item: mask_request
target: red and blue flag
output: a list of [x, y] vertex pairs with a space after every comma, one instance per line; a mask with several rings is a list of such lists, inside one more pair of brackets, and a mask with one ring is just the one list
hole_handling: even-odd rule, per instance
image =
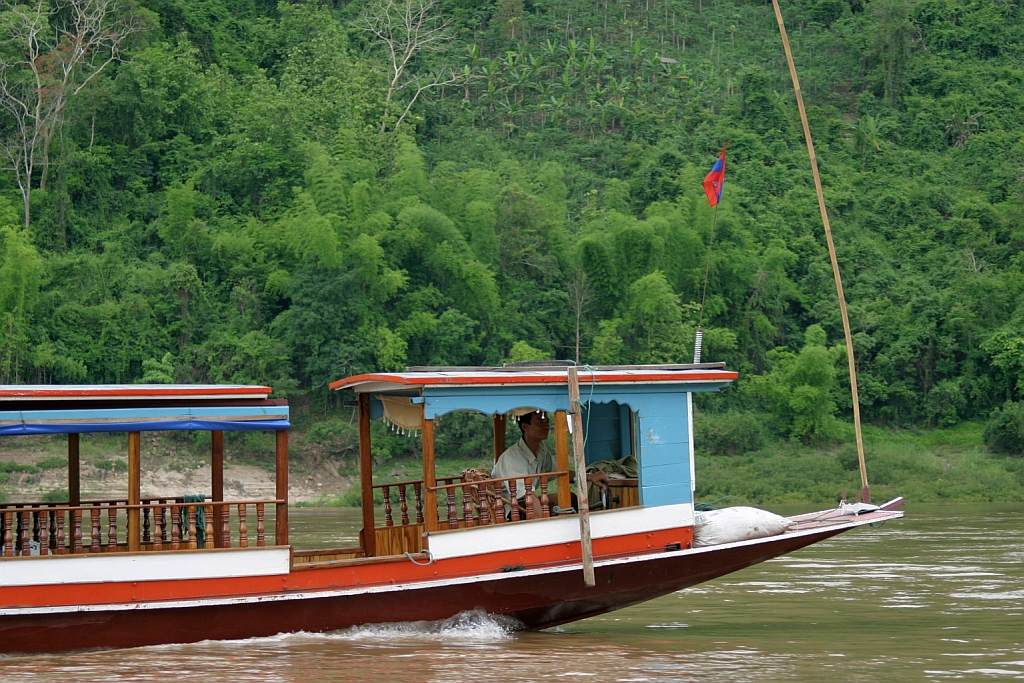
[[703, 187], [707, 197], [710, 206], [715, 207], [720, 201], [724, 184], [726, 165], [726, 145], [720, 153], [718, 158], [710, 172], [703, 181]]

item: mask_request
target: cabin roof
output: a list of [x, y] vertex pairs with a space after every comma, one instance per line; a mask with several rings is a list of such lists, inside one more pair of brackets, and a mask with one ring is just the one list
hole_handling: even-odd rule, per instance
[[268, 386], [222, 385], [132, 384], [128, 385], [0, 385], [0, 401], [26, 401], [87, 400], [148, 401], [153, 399], [190, 401], [216, 399], [266, 399], [273, 390]]
[[[394, 391], [444, 386], [449, 387], [490, 387], [495, 388], [567, 384], [567, 367], [553, 367], [546, 365], [534, 367], [426, 369], [396, 373], [368, 373], [335, 381], [329, 386], [333, 390], [353, 389], [357, 392]], [[721, 369], [721, 364], [707, 364], [703, 366], [696, 365], [636, 366], [615, 366], [611, 368], [579, 366], [580, 385], [654, 385], [729, 382], [736, 379], [738, 373]]]

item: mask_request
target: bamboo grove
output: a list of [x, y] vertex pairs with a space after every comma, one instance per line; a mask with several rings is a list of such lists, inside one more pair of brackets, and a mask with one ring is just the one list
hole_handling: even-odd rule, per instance
[[[728, 361], [743, 377], [736, 390], [703, 404], [703, 409], [770, 412], [780, 433], [813, 441], [829, 438], [849, 413], [840, 323], [795, 108], [770, 5], [734, 0], [534, 0], [374, 0], [338, 2], [71, 0], [44, 6], [50, 26], [70, 22], [72, 8], [103, 4], [121, 39], [92, 48], [109, 59], [75, 65], [47, 124], [0, 115], [8, 160], [25, 157], [24, 130], [36, 130], [41, 140], [28, 175], [9, 164], [0, 181], [0, 382], [264, 382], [317, 412], [336, 409], [325, 384], [343, 374], [424, 364], [497, 364], [511, 360], [563, 358], [595, 363], [687, 362], [691, 356], [712, 216], [699, 183], [726, 141], [730, 158], [708, 286], [705, 359]], [[798, 0], [784, 6], [807, 98], [849, 299], [865, 418], [876, 423], [941, 425], [1011, 414], [1024, 392], [1024, 109], [1020, 3], [958, 0]], [[17, 19], [33, 3], [3, 2], [0, 47], [11, 88], [28, 83]], [[421, 43], [381, 25], [388, 11], [419, 17]], [[68, 59], [60, 43], [40, 46], [49, 60]]]

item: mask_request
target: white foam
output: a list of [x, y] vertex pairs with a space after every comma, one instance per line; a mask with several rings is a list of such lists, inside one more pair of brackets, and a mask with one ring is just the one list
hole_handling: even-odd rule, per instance
[[462, 643], [470, 642], [481, 643], [505, 641], [511, 639], [513, 632], [522, 628], [522, 624], [511, 617], [488, 614], [482, 610], [478, 609], [460, 613], [448, 619], [437, 621], [422, 621], [382, 624], [363, 625], [330, 634], [333, 638], [344, 640], [380, 642], [410, 640], [455, 641]]

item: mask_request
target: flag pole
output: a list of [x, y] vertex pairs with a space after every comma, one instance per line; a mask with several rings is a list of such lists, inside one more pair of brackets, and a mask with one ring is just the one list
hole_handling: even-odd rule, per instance
[[706, 297], [709, 279], [714, 235], [717, 221], [718, 202], [714, 207], [712, 227], [710, 233], [705, 278], [700, 309], [698, 325], [695, 336], [695, 343], [693, 363], [698, 365], [701, 361], [703, 332], [702, 331], [702, 324], [705, 307]]
[[861, 425], [857, 379], [852, 336], [839, 266], [835, 250], [818, 167], [810, 129], [795, 65], [779, 2], [779, 0], [771, 0], [779, 28], [795, 93], [810, 161], [817, 198], [835, 281], [844, 330], [851, 387], [855, 434], [862, 489], [865, 502], [870, 502], [870, 490], [867, 477]]

